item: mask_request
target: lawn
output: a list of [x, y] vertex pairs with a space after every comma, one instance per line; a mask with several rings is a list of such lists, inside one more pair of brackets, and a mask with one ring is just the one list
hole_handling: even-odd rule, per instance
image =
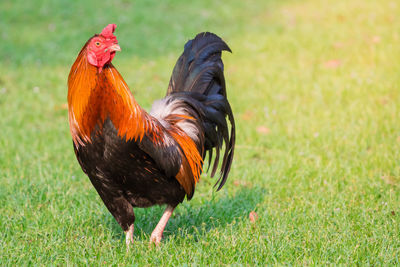
[[[310, 265], [340, 264], [353, 265], [400, 265], [400, 19], [400, 2], [388, 0], [321, 1], [317, 0], [181, 1], [54, 1], [48, 0], [20, 1], [2, 0], [0, 7], [0, 265], [157, 265], [263, 265], [267, 264]], [[117, 23], [116, 33], [122, 50], [113, 61], [129, 85], [139, 103], [147, 110], [153, 101], [164, 96], [174, 63], [182, 51], [185, 42], [199, 32], [207, 30], [217, 33], [229, 44], [234, 53], [223, 55], [228, 94], [237, 121], [237, 143], [234, 163], [227, 184], [219, 193], [212, 188], [215, 180], [203, 175], [193, 199], [178, 206], [166, 229], [163, 242], [159, 248], [149, 247], [149, 237], [164, 208], [136, 209], [135, 243], [126, 254], [124, 233], [109, 213], [75, 159], [68, 124], [66, 107], [67, 77], [70, 68], [83, 44], [109, 23]], [[258, 213], [255, 220], [248, 219], [251, 211]]]

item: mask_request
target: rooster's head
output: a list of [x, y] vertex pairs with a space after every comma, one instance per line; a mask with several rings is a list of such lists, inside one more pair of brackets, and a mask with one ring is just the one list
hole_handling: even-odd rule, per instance
[[116, 37], [113, 33], [115, 31], [116, 25], [114, 24], [110, 24], [105, 27], [99, 35], [95, 35], [89, 42], [87, 46], [87, 58], [89, 63], [94, 66], [98, 68], [100, 74], [105, 64], [107, 64], [111, 62], [115, 55], [115, 52], [121, 50], [120, 46], [118, 45], [118, 41]]

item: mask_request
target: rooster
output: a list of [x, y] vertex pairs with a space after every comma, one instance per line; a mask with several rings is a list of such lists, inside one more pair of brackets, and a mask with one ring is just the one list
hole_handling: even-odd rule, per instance
[[[89, 39], [81, 50], [69, 73], [68, 82], [68, 104], [69, 122], [75, 154], [82, 169], [87, 175], [109, 211], [125, 232], [127, 248], [133, 241], [134, 224], [135, 218], [133, 207], [147, 207], [166, 204], [166, 209], [150, 237], [152, 243], [159, 244], [166, 225], [175, 207], [184, 200], [185, 195], [189, 201], [193, 196], [196, 184], [203, 170], [203, 163], [207, 154], [212, 178], [220, 165], [220, 177], [216, 184], [218, 192], [225, 183], [233, 160], [235, 141], [235, 123], [231, 108], [227, 99], [221, 54], [222, 50], [231, 51], [225, 42], [215, 34], [207, 32], [201, 33], [185, 44], [183, 53], [179, 58], [173, 70], [166, 96], [153, 104], [151, 111], [147, 112], [139, 106], [121, 75], [111, 63], [117, 51], [121, 50], [114, 32], [117, 25], [109, 24], [102, 31]], [[226, 143], [222, 159], [219, 152]]]

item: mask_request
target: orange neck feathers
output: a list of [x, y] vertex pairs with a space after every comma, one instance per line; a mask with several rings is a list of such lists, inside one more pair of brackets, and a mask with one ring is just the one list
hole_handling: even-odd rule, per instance
[[142, 110], [135, 100], [123, 78], [110, 62], [99, 74], [97, 68], [88, 63], [85, 45], [72, 67], [68, 79], [68, 101], [70, 129], [75, 145], [83, 145], [91, 141], [91, 136], [94, 130], [100, 130], [104, 122], [108, 117], [111, 120], [118, 131], [118, 135], [122, 138], [124, 137], [128, 140], [135, 139], [141, 139], [147, 130], [153, 126], [153, 122], [148, 114]]

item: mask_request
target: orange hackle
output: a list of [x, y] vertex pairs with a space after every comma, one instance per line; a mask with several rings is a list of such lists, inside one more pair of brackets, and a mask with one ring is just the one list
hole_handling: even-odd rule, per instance
[[103, 122], [108, 118], [111, 120], [118, 131], [119, 136], [128, 140], [141, 140], [146, 132], [155, 126], [148, 114], [144, 112], [135, 100], [123, 78], [111, 63], [100, 73], [97, 72], [96, 68], [88, 63], [86, 57], [86, 49], [82, 50], [73, 66], [72, 66], [68, 81], [68, 85], [69, 89], [68, 93], [69, 115], [71, 134], [76, 145], [83, 145], [87, 142], [91, 142], [91, 135], [96, 126], [101, 130]]

